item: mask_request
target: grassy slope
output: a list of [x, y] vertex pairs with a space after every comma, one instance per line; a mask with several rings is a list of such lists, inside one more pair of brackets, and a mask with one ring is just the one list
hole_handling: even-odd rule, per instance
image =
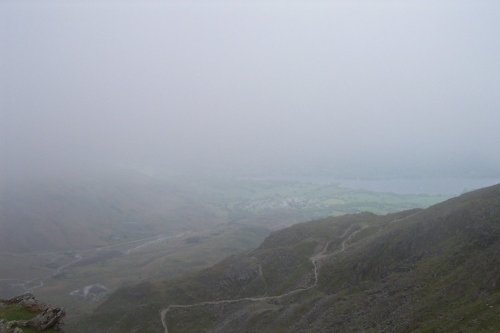
[[[141, 332], [161, 332], [158, 311], [168, 304], [189, 304], [205, 300], [235, 298], [250, 295], [278, 294], [305, 285], [311, 281], [311, 266], [307, 258], [321, 247], [327, 239], [332, 240], [330, 252], [340, 245], [339, 235], [350, 225], [368, 225], [365, 229], [352, 239], [346, 252], [333, 256], [322, 266], [318, 288], [277, 302], [245, 302], [227, 305], [209, 306], [186, 310], [176, 310], [169, 314], [168, 321], [172, 332], [230, 332], [243, 329], [247, 332], [314, 332], [337, 331], [400, 332], [404, 331], [425, 332], [465, 332], [494, 331], [500, 328], [500, 185], [467, 194], [424, 210], [386, 216], [360, 214], [300, 224], [273, 234], [255, 251], [228, 259], [211, 268], [183, 279], [167, 281], [161, 284], [143, 284], [120, 290], [102, 305], [86, 325], [88, 332], [112, 326], [111, 332], [127, 332], [139, 327]], [[258, 264], [262, 266], [263, 278], [258, 275]]]
[[[209, 300], [219, 300], [252, 296], [277, 295], [302, 287], [308, 287], [313, 281], [313, 266], [308, 258], [324, 246], [327, 241], [332, 240], [330, 247], [332, 251], [338, 248], [343, 239], [339, 237], [350, 227], [359, 226], [369, 220], [374, 221], [392, 219], [392, 215], [388, 217], [379, 217], [373, 214], [357, 214], [335, 218], [335, 223], [330, 219], [298, 224], [273, 234], [265, 240], [261, 246], [255, 250], [241, 255], [231, 257], [210, 268], [193, 275], [157, 284], [144, 283], [133, 287], [120, 289], [97, 310], [93, 316], [80, 325], [85, 332], [98, 331], [103, 327], [111, 327], [114, 332], [126, 331], [134, 327], [144, 332], [158, 332], [162, 329], [157, 312], [169, 304], [188, 304]], [[204, 319], [199, 315], [207, 312], [201, 307], [193, 312], [197, 319], [189, 321], [195, 326], [187, 330], [194, 332], [200, 329], [200, 319], [206, 325], [217, 322], [220, 318], [212, 315]], [[259, 276], [259, 265], [261, 265], [263, 276]]]
[[169, 240], [149, 248], [142, 249], [129, 255], [122, 255], [99, 261], [74, 266], [63, 275], [46, 281], [44, 288], [36, 290], [37, 296], [55, 304], [65, 307], [68, 314], [66, 320], [67, 326], [70, 332], [76, 319], [83, 313], [90, 311], [97, 306], [98, 302], [83, 299], [68, 295], [71, 291], [95, 283], [102, 283], [113, 292], [118, 286], [134, 284], [146, 279], [151, 281], [174, 277], [205, 268], [212, 265], [229, 254], [239, 253], [255, 246], [260, 243], [268, 233], [267, 229], [257, 227], [232, 224], [224, 224], [205, 232], [200, 232], [176, 239]]
[[[7, 321], [28, 320], [33, 318], [38, 314], [29, 311], [25, 308], [21, 306], [17, 305], [0, 305], [0, 318]], [[25, 333], [35, 333], [36, 331], [30, 328], [24, 328], [21, 330]], [[46, 333], [56, 333], [55, 329], [50, 329], [43, 331]]]

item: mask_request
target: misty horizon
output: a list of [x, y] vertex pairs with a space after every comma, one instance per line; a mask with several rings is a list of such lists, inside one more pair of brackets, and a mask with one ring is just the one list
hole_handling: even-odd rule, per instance
[[352, 178], [423, 178], [427, 177], [500, 178], [499, 94], [500, 76], [498, 30], [498, 3], [459, 1], [450, 2], [408, 1], [403, 5], [390, 1], [356, 2], [224, 2], [125, 2], [119, 6], [114, 2], [24, 2], [6, 1], [1, 4], [1, 149], [3, 175], [25, 177], [122, 166], [198, 174], [334, 176]]

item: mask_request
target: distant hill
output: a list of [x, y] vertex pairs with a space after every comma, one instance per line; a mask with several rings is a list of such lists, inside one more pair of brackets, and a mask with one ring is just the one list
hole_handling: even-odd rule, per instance
[[386, 215], [363, 213], [324, 219], [296, 225], [273, 233], [255, 250], [228, 258], [212, 267], [182, 278], [156, 283], [144, 283], [119, 289], [90, 316], [73, 329], [76, 332], [247, 332], [500, 332], [500, 184], [469, 193], [427, 208]]
[[114, 169], [105, 173], [38, 180], [2, 180], [0, 188], [0, 253], [26, 253], [54, 251], [72, 251], [109, 245], [164, 234], [174, 234], [200, 228], [209, 228], [217, 224], [230, 222], [257, 225], [267, 228], [277, 228], [321, 217], [363, 211], [386, 213], [412, 207], [425, 207], [442, 200], [443, 196], [415, 195], [402, 195], [346, 189], [338, 186], [288, 182], [246, 181], [219, 180], [213, 181], [181, 180], [154, 178], [137, 172]]
[[0, 186], [0, 252], [25, 252], [74, 250], [107, 245], [119, 242], [159, 234], [173, 234], [201, 226], [208, 227], [225, 221], [217, 209], [197, 200], [190, 194], [167, 182], [149, 178], [136, 173], [128, 173], [97, 178], [62, 180], [32, 181], [7, 183]]

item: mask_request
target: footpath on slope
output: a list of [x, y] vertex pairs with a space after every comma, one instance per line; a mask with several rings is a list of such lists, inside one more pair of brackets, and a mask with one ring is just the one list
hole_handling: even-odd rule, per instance
[[[320, 264], [321, 261], [326, 258], [343, 252], [346, 250], [346, 243], [352, 239], [355, 235], [367, 226], [362, 226], [361, 228], [354, 231], [341, 243], [340, 249], [331, 253], [327, 253], [328, 248], [332, 241], [326, 243], [323, 249], [318, 253], [309, 258], [313, 265], [314, 269], [314, 283], [308, 287], [298, 288], [283, 294], [272, 296], [250, 297], [213, 301], [207, 301], [191, 304], [172, 304], [160, 311], [160, 318], [164, 329], [164, 333], [169, 333], [166, 318], [169, 311], [173, 309], [183, 309], [202, 306], [211, 305], [228, 304], [246, 301], [252, 302], [274, 300], [289, 296], [315, 288], [318, 284]], [[351, 231], [352, 227], [351, 225], [339, 238], [343, 238]]]

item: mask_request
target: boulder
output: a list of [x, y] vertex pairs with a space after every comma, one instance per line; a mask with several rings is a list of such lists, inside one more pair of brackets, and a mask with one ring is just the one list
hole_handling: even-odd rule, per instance
[[27, 321], [26, 326], [33, 328], [36, 330], [41, 331], [53, 328], [59, 329], [65, 316], [65, 312], [63, 309], [54, 307], [47, 307], [44, 311], [40, 313], [29, 321]]

